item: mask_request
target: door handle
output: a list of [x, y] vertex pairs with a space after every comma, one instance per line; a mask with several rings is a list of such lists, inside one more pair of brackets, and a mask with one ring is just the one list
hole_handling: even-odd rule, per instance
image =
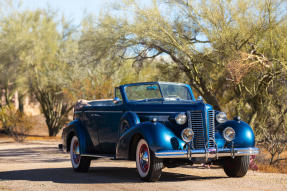
[[97, 117], [102, 115], [96, 114], [91, 114], [92, 117]]

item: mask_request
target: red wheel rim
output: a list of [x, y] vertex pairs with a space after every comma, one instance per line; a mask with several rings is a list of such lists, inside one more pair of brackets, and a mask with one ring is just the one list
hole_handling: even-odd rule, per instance
[[142, 171], [142, 172], [146, 173], [148, 171], [149, 167], [149, 153], [148, 146], [146, 144], [142, 144], [139, 151], [139, 157], [138, 155], [139, 159], [140, 167]]

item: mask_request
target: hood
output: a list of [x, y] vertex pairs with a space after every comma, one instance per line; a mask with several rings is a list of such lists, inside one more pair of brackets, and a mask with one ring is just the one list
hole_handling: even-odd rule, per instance
[[156, 113], [160, 114], [161, 113], [173, 113], [191, 111], [202, 111], [211, 110], [213, 109], [211, 105], [207, 104], [206, 104], [202, 101], [165, 101], [161, 102], [139, 102], [129, 103], [128, 106], [128, 110], [137, 113]]

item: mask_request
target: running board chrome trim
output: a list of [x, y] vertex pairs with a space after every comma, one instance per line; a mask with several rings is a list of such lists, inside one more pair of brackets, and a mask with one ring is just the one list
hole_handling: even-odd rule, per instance
[[101, 158], [106, 158], [112, 159], [116, 158], [112, 155], [98, 154], [82, 154], [80, 155], [86, 157]]

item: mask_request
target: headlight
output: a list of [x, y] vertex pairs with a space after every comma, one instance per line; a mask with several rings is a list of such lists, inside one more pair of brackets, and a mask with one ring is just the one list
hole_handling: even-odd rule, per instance
[[183, 141], [187, 143], [192, 141], [194, 134], [193, 130], [190, 128], [187, 128], [183, 129], [181, 133], [182, 139]]
[[235, 130], [231, 127], [226, 127], [223, 132], [223, 136], [225, 139], [225, 140], [230, 142], [230, 141], [234, 140], [235, 136]]
[[228, 120], [226, 114], [224, 112], [220, 112], [216, 115], [216, 119], [218, 123], [224, 123]]
[[180, 113], [176, 115], [175, 120], [177, 124], [182, 125], [186, 123], [187, 119], [187, 117], [185, 113]]

